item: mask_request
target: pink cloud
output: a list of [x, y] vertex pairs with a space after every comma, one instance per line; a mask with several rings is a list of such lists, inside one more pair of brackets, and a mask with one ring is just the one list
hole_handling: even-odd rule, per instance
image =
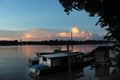
[[70, 32], [60, 31], [56, 30], [42, 29], [38, 28], [40, 29], [32, 29], [24, 31], [1, 31], [0, 29], [0, 40], [8, 40], [6, 39], [13, 40], [19, 40], [21, 39], [27, 41], [35, 41], [48, 40], [57, 39], [70, 40], [71, 35], [71, 31], [72, 33], [73, 40], [82, 40], [91, 39], [95, 39], [100, 38], [98, 39], [102, 38], [97, 34], [92, 33], [94, 32], [87, 31], [83, 31], [79, 29], [75, 26], [70, 28]]
[[71, 26], [71, 32], [60, 32], [58, 35], [60, 37], [64, 38], [65, 37], [69, 37], [67, 38], [71, 37], [71, 33], [72, 31], [72, 37], [79, 40], [82, 39], [82, 40], [91, 39], [91, 38], [93, 35], [93, 33], [89, 31], [86, 32], [86, 31], [79, 30], [76, 26], [72, 27]]

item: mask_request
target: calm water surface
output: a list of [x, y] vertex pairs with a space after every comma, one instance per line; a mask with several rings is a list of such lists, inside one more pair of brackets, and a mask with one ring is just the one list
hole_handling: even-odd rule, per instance
[[[0, 80], [69, 80], [68, 76], [68, 72], [66, 71], [60, 72], [53, 74], [45, 75], [38, 77], [34, 77], [34, 78], [29, 75], [29, 73], [28, 68], [29, 70], [28, 63], [28, 59], [33, 57], [35, 54], [35, 52], [51, 52], [55, 50], [56, 46], [40, 46], [27, 45], [23, 46], [0, 46]], [[91, 69], [91, 67], [89, 66], [86, 67], [81, 69], [81, 68], [76, 70], [72, 70], [72, 78], [76, 80], [99, 80], [99, 77], [94, 76], [96, 75], [96, 71]], [[76, 51], [86, 52], [84, 53], [86, 53], [91, 51], [97, 47], [98, 46], [103, 46], [101, 45], [74, 45], [73, 48], [74, 53]], [[62, 45], [64, 46], [59, 46], [62, 50], [66, 50], [66, 46]]]

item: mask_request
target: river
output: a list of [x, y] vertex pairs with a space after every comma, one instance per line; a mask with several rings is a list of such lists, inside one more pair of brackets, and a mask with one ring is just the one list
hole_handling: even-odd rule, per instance
[[[0, 80], [68, 80], [68, 72], [65, 71], [53, 74], [45, 75], [37, 77], [31, 77], [29, 74], [28, 59], [34, 57], [36, 52], [50, 52], [54, 51], [56, 47], [61, 47], [62, 50], [66, 50], [67, 47], [65, 45], [59, 46], [51, 46], [35, 45], [23, 45], [21, 46], [0, 46]], [[87, 67], [80, 69], [74, 70], [72, 75], [73, 77], [73, 79], [78, 80], [99, 80], [99, 77], [96, 77], [95, 74], [96, 74], [94, 69], [93, 71], [90, 66], [87, 66]], [[105, 45], [106, 44], [102, 44], [100, 45], [73, 45], [73, 50], [74, 52], [79, 51], [86, 53], [91, 51], [96, 48], [96, 47]]]

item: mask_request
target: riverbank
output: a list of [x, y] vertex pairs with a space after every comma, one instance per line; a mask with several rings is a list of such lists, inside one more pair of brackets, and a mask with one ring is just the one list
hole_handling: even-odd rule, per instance
[[82, 45], [83, 44], [84, 45], [88, 44], [86, 45], [91, 44], [100, 44], [113, 43], [118, 43], [116, 41], [112, 41], [100, 40], [91, 40], [81, 41], [77, 41], [63, 40], [52, 40], [46, 41], [48, 40], [42, 41], [21, 41], [15, 40], [11, 41], [4, 40], [0, 41], [0, 46], [6, 46], [19, 45], [77, 45], [81, 44]]

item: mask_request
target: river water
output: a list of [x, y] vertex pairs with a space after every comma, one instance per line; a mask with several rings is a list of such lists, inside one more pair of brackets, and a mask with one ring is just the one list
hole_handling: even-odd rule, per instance
[[[55, 50], [56, 48], [57, 47], [61, 47], [62, 50], [66, 50], [67, 47], [64, 45], [60, 46], [51, 46], [35, 45], [23, 45], [25, 46], [21, 45], [23, 46], [0, 46], [0, 80], [69, 80], [69, 79], [68, 75], [69, 76], [67, 71], [60, 72], [47, 75], [43, 75], [38, 77], [33, 77], [29, 75], [28, 59], [34, 57], [35, 53], [38, 52], [51, 52]], [[98, 75], [96, 74], [96, 70], [93, 69], [89, 66], [75, 70], [72, 71], [72, 79], [77, 80], [98, 80], [101, 78], [95, 75]], [[102, 45], [73, 45], [73, 50], [74, 52], [79, 51], [86, 53], [91, 51], [96, 48], [96, 47], [106, 45], [104, 44]], [[99, 73], [99, 70], [98, 71]]]

